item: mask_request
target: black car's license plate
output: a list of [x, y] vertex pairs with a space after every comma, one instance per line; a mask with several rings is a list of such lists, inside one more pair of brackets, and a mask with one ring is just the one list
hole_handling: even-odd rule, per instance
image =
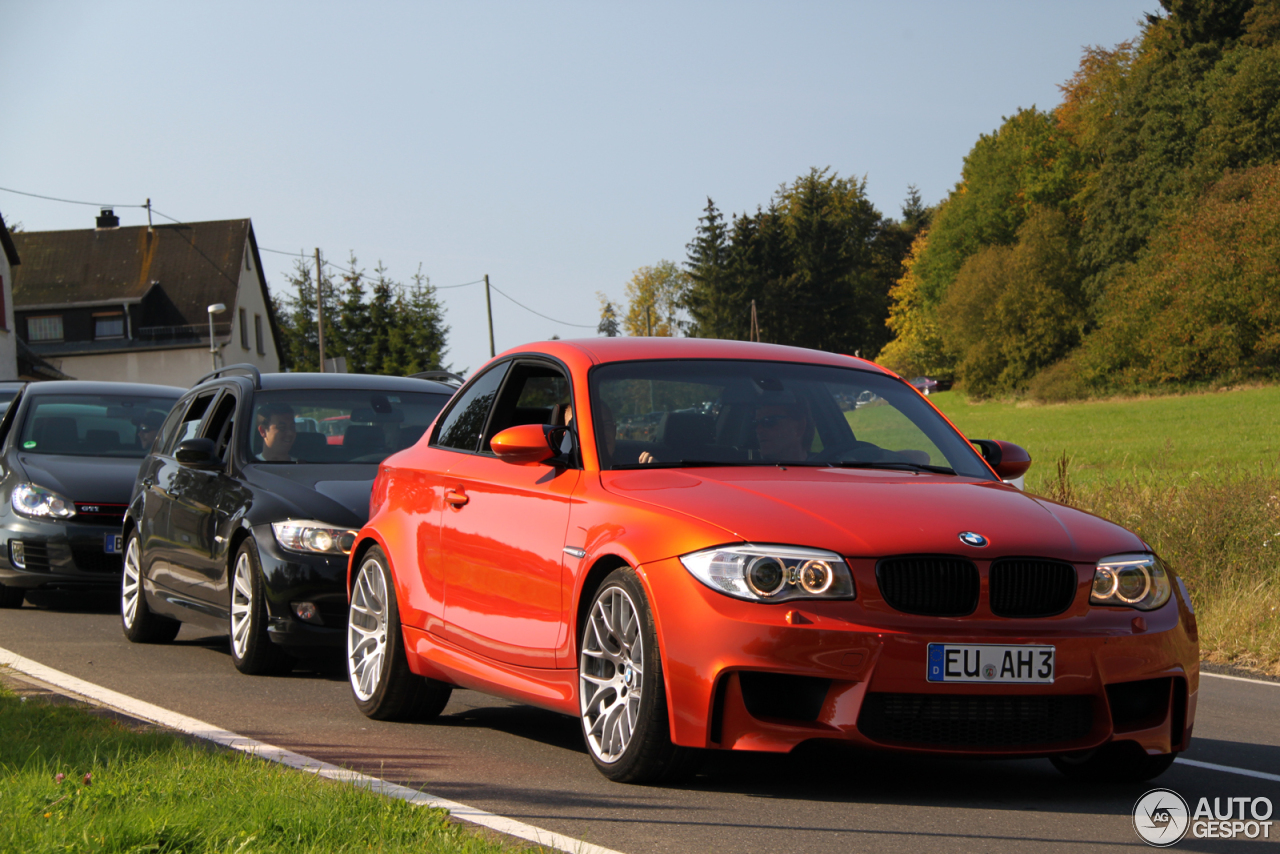
[[934, 682], [1053, 683], [1055, 674], [1055, 647], [1051, 645], [1006, 645], [929, 643], [926, 669], [927, 681]]
[[104, 552], [108, 554], [121, 554], [123, 549], [123, 538], [121, 534], [106, 534], [104, 544]]

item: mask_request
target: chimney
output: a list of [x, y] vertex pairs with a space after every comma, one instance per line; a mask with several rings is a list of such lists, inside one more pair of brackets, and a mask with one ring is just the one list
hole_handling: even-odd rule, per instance
[[103, 229], [111, 229], [119, 227], [119, 218], [115, 216], [112, 209], [108, 208], [102, 208], [100, 214], [96, 219], [96, 228], [100, 230]]

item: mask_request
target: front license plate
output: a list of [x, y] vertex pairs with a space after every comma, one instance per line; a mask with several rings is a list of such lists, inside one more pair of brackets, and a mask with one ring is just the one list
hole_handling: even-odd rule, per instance
[[123, 549], [123, 538], [121, 534], [105, 534], [104, 552], [108, 554], [121, 554]]
[[1048, 645], [1003, 645], [930, 643], [928, 647], [927, 682], [1041, 683], [1053, 683], [1055, 674], [1055, 647]]

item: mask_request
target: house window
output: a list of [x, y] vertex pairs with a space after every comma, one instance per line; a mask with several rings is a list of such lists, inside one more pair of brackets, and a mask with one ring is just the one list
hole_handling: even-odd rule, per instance
[[245, 270], [249, 271], [253, 270], [251, 260], [251, 253], [246, 246], [245, 257]]
[[249, 350], [249, 345], [246, 309], [241, 307], [238, 312], [240, 331], [240, 341], [243, 350]]
[[63, 324], [61, 314], [52, 316], [29, 317], [27, 321], [28, 327], [28, 340], [35, 342], [44, 341], [59, 341], [63, 339]]
[[101, 312], [93, 314], [94, 324], [94, 336], [95, 340], [118, 338], [124, 337], [124, 317], [122, 312]]
[[254, 320], [257, 351], [259, 355], [265, 355], [264, 339], [263, 332], [262, 319], [261, 315], [255, 314]]

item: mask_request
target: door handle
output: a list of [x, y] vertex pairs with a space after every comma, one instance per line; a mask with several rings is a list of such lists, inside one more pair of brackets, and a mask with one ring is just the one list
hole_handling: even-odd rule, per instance
[[460, 508], [469, 502], [469, 496], [460, 490], [446, 490], [444, 494], [444, 500], [456, 508]]
[[155, 480], [149, 477], [142, 480], [142, 485], [147, 488], [153, 487]]

